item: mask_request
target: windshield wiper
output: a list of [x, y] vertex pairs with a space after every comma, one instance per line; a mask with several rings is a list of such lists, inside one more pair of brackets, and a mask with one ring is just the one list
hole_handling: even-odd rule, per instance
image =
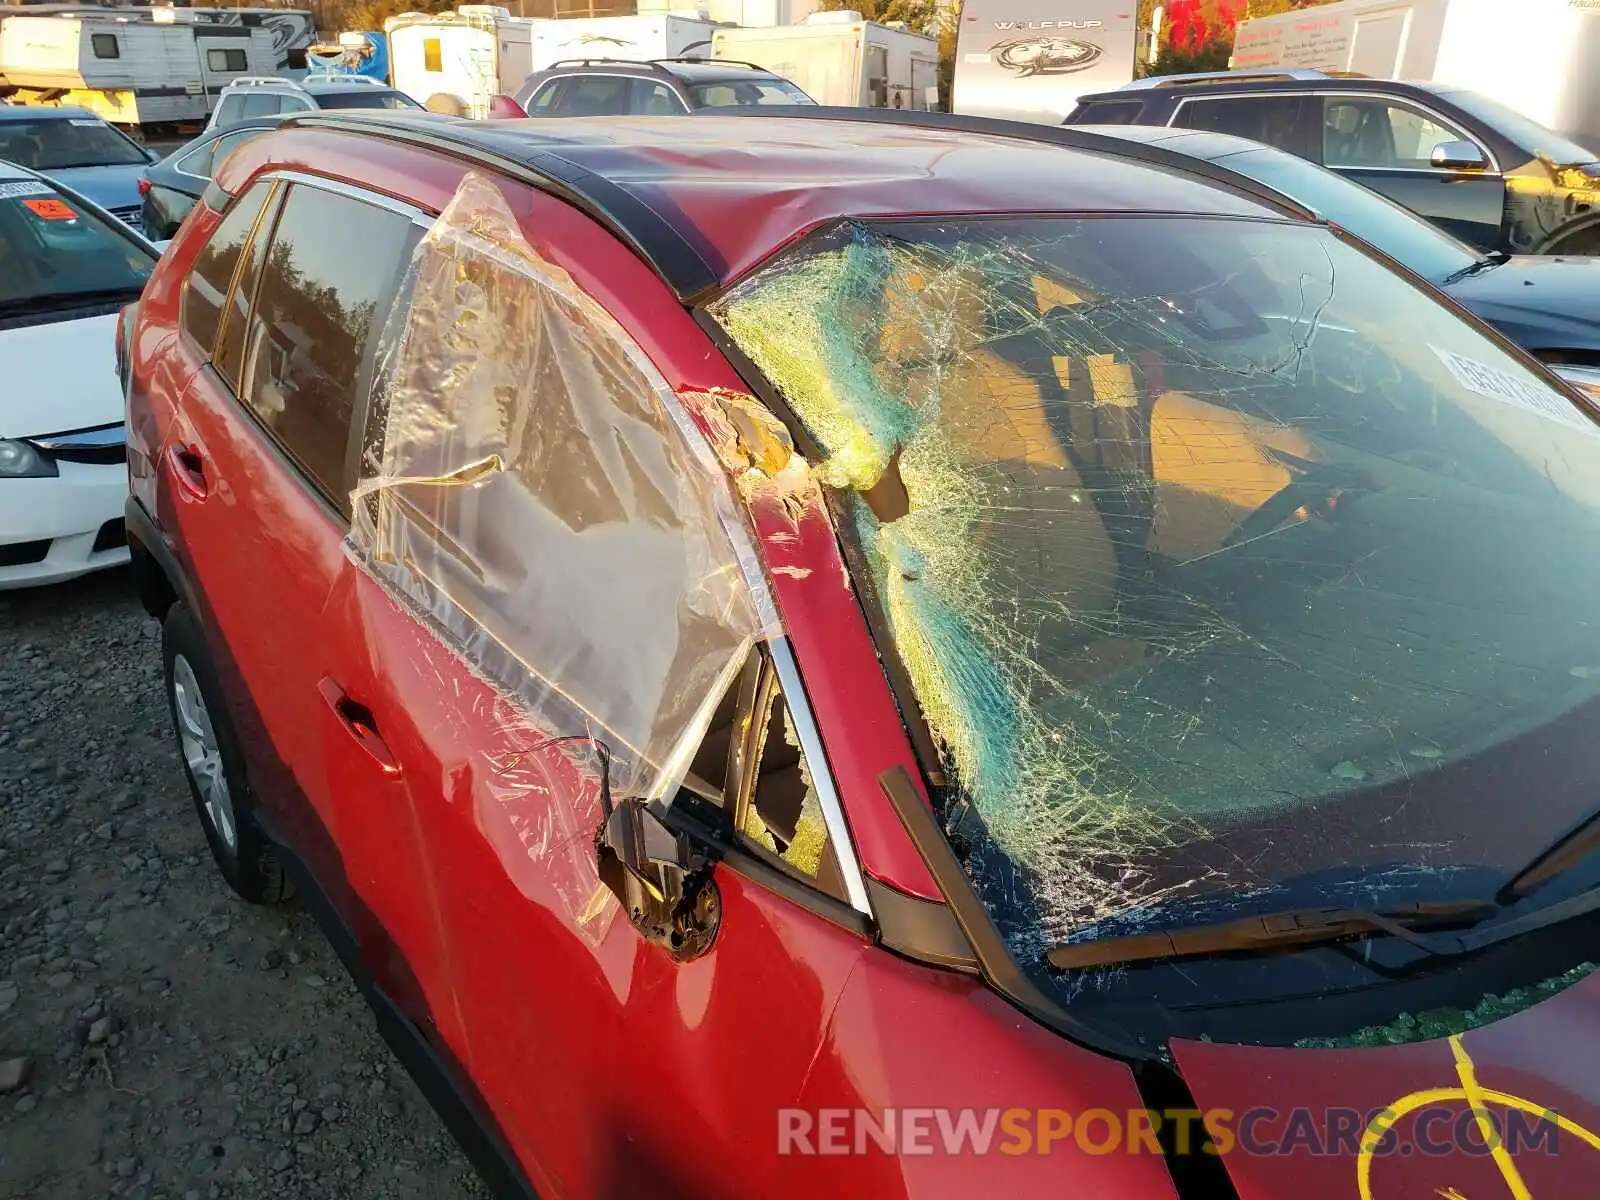
[[1511, 257], [1506, 251], [1493, 251], [1469, 265], [1450, 274], [1442, 282], [1445, 287], [1462, 279], [1507, 262]]
[[1497, 893], [1496, 899], [1502, 906], [1520, 899], [1579, 863], [1600, 847], [1600, 808], [1597, 808], [1533, 857], [1528, 863], [1514, 873]]
[[1427, 938], [1412, 931], [1419, 928], [1475, 925], [1499, 910], [1495, 904], [1482, 900], [1418, 902], [1372, 910], [1338, 907], [1297, 909], [1240, 918], [1212, 924], [1060, 945], [1045, 955], [1050, 968], [1061, 971], [1236, 952], [1249, 953], [1294, 946], [1309, 946], [1380, 934], [1389, 934], [1436, 953], [1455, 953], [1453, 946], [1438, 948]]
[[111, 288], [77, 291], [47, 292], [0, 301], [0, 315], [12, 315], [19, 312], [28, 313], [73, 307], [85, 307], [126, 298], [138, 298], [142, 293], [143, 283]]

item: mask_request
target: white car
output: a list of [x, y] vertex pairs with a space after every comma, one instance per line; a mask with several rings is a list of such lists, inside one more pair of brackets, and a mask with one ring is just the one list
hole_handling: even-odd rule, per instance
[[120, 308], [137, 300], [160, 252], [92, 202], [28, 170], [0, 161], [0, 590], [68, 579], [128, 561], [122, 514], [128, 492], [123, 399], [116, 366], [115, 336]]

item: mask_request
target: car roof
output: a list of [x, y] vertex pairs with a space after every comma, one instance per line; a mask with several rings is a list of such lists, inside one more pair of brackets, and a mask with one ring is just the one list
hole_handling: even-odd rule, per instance
[[925, 113], [799, 107], [748, 113], [486, 121], [390, 114], [375, 122], [365, 113], [300, 114], [283, 123], [282, 130], [320, 128], [407, 142], [485, 165], [576, 202], [635, 248], [680, 297], [693, 299], [736, 278], [803, 233], [835, 219], [872, 217], [1139, 211], [1258, 217], [1306, 215], [1279, 194], [1187, 156], [1079, 130]]
[[570, 75], [599, 74], [626, 74], [647, 77], [667, 73], [687, 83], [696, 83], [728, 80], [773, 78], [775, 73], [758, 65], [699, 59], [664, 59], [645, 61], [599, 58], [561, 60], [536, 75], [540, 80]]
[[295, 83], [309, 93], [314, 94], [344, 91], [369, 91], [375, 93], [386, 92], [395, 90], [387, 84], [368, 77], [357, 77], [328, 74], [308, 77]]
[[42, 177], [35, 172], [6, 160], [0, 159], [0, 182], [7, 183], [26, 181], [42, 181]]
[[1314, 77], [1285, 78], [1280, 75], [1268, 78], [1242, 73], [1219, 74], [1195, 78], [1192, 82], [1151, 84], [1142, 79], [1112, 90], [1079, 95], [1078, 103], [1114, 100], [1146, 101], [1164, 97], [1188, 98], [1196, 96], [1218, 96], [1243, 92], [1268, 94], [1278, 92], [1379, 91], [1390, 94], [1418, 96], [1439, 94], [1431, 85], [1416, 81], [1360, 76], [1321, 75]]
[[0, 104], [0, 122], [28, 120], [91, 120], [102, 122], [102, 118], [89, 110], [79, 107], [52, 107]]

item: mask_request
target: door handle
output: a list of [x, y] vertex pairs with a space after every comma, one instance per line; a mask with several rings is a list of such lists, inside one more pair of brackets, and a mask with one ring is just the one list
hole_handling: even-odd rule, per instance
[[204, 499], [210, 493], [210, 482], [206, 474], [204, 457], [191, 446], [175, 445], [168, 448], [167, 458], [173, 474], [180, 487], [197, 499]]
[[376, 721], [369, 709], [350, 698], [341, 686], [330, 677], [324, 677], [318, 684], [318, 690], [328, 708], [346, 732], [377, 765], [386, 774], [399, 775], [399, 765], [377, 728]]

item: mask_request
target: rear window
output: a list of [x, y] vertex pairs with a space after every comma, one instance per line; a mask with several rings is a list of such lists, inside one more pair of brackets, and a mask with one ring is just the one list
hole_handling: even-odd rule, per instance
[[36, 316], [53, 309], [134, 299], [140, 293], [155, 264], [155, 257], [113, 223], [41, 181], [0, 182], [0, 319]]
[[86, 116], [0, 122], [0, 159], [37, 171], [47, 171], [68, 168], [119, 165], [143, 165], [147, 160], [142, 150], [133, 141], [98, 118]]
[[728, 80], [692, 85], [688, 88], [696, 108], [712, 108], [780, 105], [810, 105], [816, 102], [796, 85], [784, 79], [768, 78], [751, 80]]
[[1299, 150], [1303, 137], [1300, 119], [1301, 101], [1299, 95], [1209, 98], [1185, 100], [1170, 123], [1179, 127], [1222, 133], [1247, 138], [1290, 151]]
[[395, 110], [416, 109], [422, 107], [401, 92], [370, 87], [369, 89], [332, 92], [316, 95], [316, 103], [323, 109], [372, 109]]
[[1082, 103], [1072, 114], [1069, 123], [1078, 124], [1136, 124], [1143, 109], [1143, 102], [1138, 100], [1108, 100]]

